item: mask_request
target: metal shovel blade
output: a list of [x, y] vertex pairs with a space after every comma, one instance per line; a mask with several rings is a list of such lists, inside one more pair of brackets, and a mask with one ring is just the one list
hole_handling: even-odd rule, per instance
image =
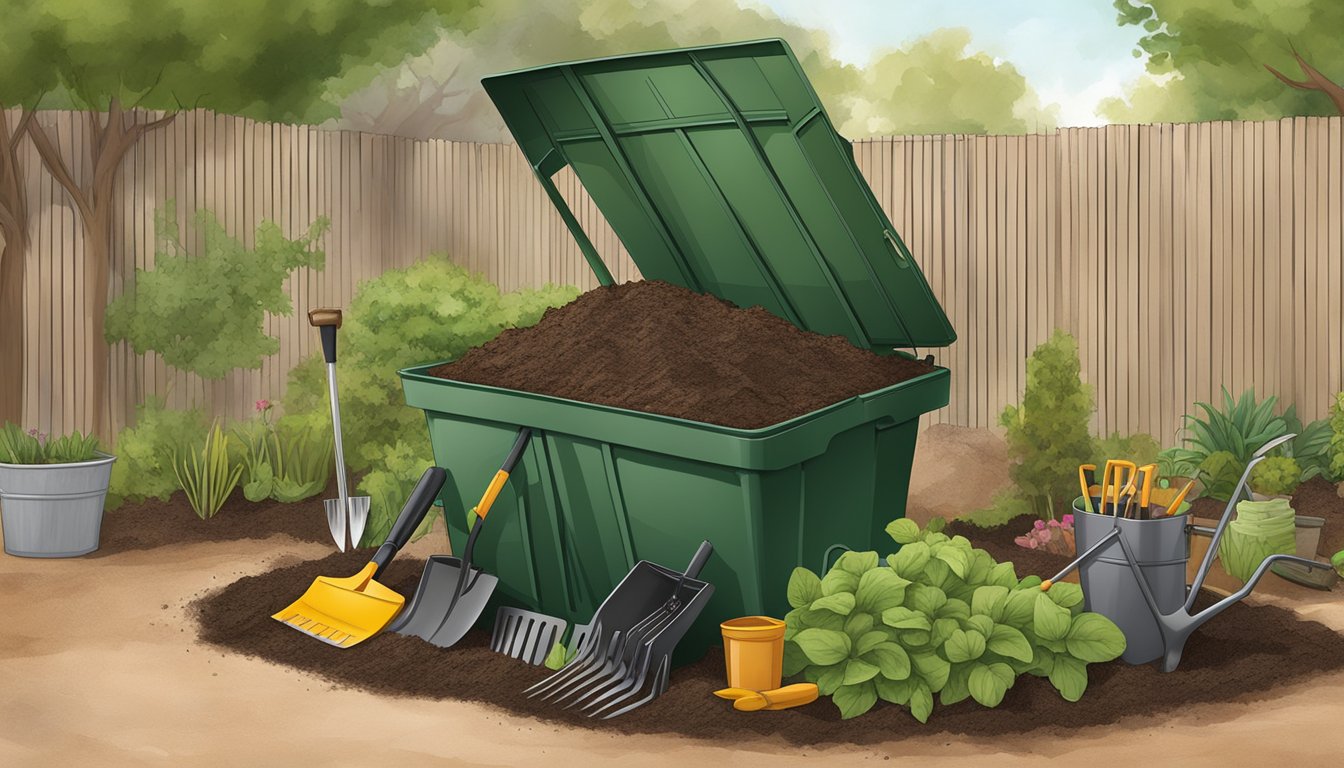
[[330, 531], [337, 544], [340, 551], [345, 552], [347, 525], [347, 517], [345, 507], [341, 499], [325, 499], [324, 506]]
[[435, 555], [428, 560], [417, 590], [409, 606], [391, 629], [399, 634], [417, 636], [439, 647], [447, 648], [457, 643], [474, 625], [482, 613], [498, 582], [498, 578], [473, 567], [468, 575], [463, 592], [454, 605], [453, 598], [461, 568], [461, 559], [455, 556]]
[[368, 518], [371, 500], [370, 496], [357, 496], [349, 498], [349, 529], [351, 546], [358, 548], [365, 530]]

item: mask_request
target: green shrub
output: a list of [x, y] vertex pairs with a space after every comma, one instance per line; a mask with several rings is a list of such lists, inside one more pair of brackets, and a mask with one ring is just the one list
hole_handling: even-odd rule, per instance
[[[379, 467], [367, 473], [358, 484], [358, 493], [371, 496], [370, 509], [364, 540], [370, 542], [380, 542], [386, 539], [396, 518], [425, 470], [434, 464], [431, 453], [405, 441], [400, 441], [389, 450]], [[417, 540], [429, 531], [440, 511], [437, 507], [431, 509], [412, 536], [412, 540]]]
[[109, 343], [126, 339], [137, 354], [156, 350], [167, 365], [216, 380], [237, 367], [257, 368], [280, 348], [278, 339], [264, 333], [265, 315], [291, 315], [293, 306], [283, 283], [299, 267], [322, 269], [325, 256], [315, 245], [329, 225], [325, 218], [319, 219], [297, 240], [288, 240], [274, 222], [264, 221], [255, 232], [255, 248], [248, 250], [239, 239], [231, 237], [208, 210], [197, 211], [195, 223], [204, 243], [203, 253], [191, 255], [179, 236], [175, 207], [170, 203], [156, 215], [158, 250], [154, 270], [136, 270], [133, 286], [111, 303], [106, 314], [106, 337]]
[[202, 520], [209, 519], [215, 515], [239, 482], [243, 467], [231, 462], [229, 452], [230, 438], [215, 421], [202, 445], [191, 447], [175, 452], [172, 461], [174, 473], [192, 508]]
[[0, 429], [0, 462], [12, 464], [52, 464], [84, 462], [96, 458], [99, 445], [97, 437], [76, 431], [66, 435], [46, 439], [35, 430], [23, 431], [18, 425], [7, 422]]
[[1091, 462], [1099, 468], [1104, 467], [1107, 459], [1123, 459], [1134, 462], [1138, 467], [1153, 463], [1158, 463], [1161, 453], [1161, 447], [1152, 436], [1142, 433], [1123, 436], [1118, 433], [1112, 433], [1109, 437], [1095, 439]]
[[1077, 701], [1087, 688], [1087, 663], [1113, 660], [1125, 650], [1125, 636], [1108, 618], [1082, 611], [1083, 594], [1077, 585], [1062, 582], [1043, 593], [1039, 576], [1018, 579], [1010, 562], [998, 563], [963, 537], [946, 537], [938, 520], [922, 531], [912, 520], [897, 520], [886, 528], [901, 549], [882, 566], [875, 552], [847, 552], [823, 578], [804, 568], [795, 569], [789, 581], [783, 673], [816, 683], [822, 695], [830, 696], [844, 719], [865, 713], [880, 699], [905, 707], [921, 722], [926, 722], [934, 707], [934, 693], [945, 706], [971, 697], [983, 706], [996, 707], [1021, 673], [1047, 677], [1066, 700]]
[[967, 522], [981, 528], [990, 528], [1005, 524], [1020, 516], [1035, 514], [1035, 509], [1031, 502], [1021, 496], [1017, 489], [1011, 487], [995, 493], [989, 507], [974, 511], [962, 518]]
[[1328, 470], [1329, 479], [1336, 482], [1344, 481], [1344, 391], [1337, 394], [1330, 411], [1329, 425], [1331, 429], [1331, 436], [1328, 446], [1329, 455]]
[[1057, 513], [1066, 512], [1069, 501], [1077, 495], [1076, 466], [1088, 461], [1093, 451], [1093, 440], [1089, 433], [1088, 422], [1094, 406], [1090, 388], [1082, 383], [1076, 341], [1064, 331], [1056, 330], [1050, 340], [1035, 349], [1027, 363], [1027, 381], [1021, 405], [1007, 407], [999, 420], [1007, 430], [1007, 441], [1013, 462], [1010, 473], [1020, 495], [1029, 501], [1039, 518], [1054, 519]]
[[1245, 468], [1245, 463], [1238, 460], [1230, 451], [1218, 451], [1207, 456], [1199, 466], [1198, 476], [1203, 488], [1204, 495], [1216, 500], [1225, 502], [1230, 500]]
[[285, 417], [275, 424], [270, 421], [271, 403], [263, 399], [257, 403], [258, 415], [235, 426], [233, 431], [238, 449], [237, 462], [244, 467], [242, 482], [244, 495], [249, 501], [258, 502], [271, 498], [284, 503], [292, 503], [314, 496], [326, 487], [333, 464], [333, 435], [328, 427], [309, 423], [302, 419]]
[[1248, 481], [1252, 489], [1258, 493], [1269, 496], [1289, 495], [1300, 485], [1303, 472], [1296, 459], [1284, 456], [1270, 456], [1262, 460], [1252, 471]]
[[127, 501], [138, 503], [150, 497], [165, 501], [180, 487], [172, 465], [173, 456], [199, 439], [208, 426], [208, 422], [199, 410], [167, 410], [162, 399], [152, 396], [138, 407], [135, 424], [121, 430], [116, 439], [113, 452], [118, 457], [112, 468], [107, 508], [114, 509]]
[[[492, 283], [436, 255], [404, 268], [391, 270], [359, 286], [345, 316], [338, 342], [338, 370], [346, 460], [352, 473], [360, 474], [380, 468], [400, 442], [422, 460], [412, 483], [432, 460], [422, 412], [406, 406], [397, 369], [454, 358], [496, 336], [504, 329], [534, 324], [547, 308], [566, 303], [578, 295], [577, 288], [553, 286], [502, 294]], [[297, 366], [290, 374], [284, 401], [288, 417], [331, 430], [325, 366], [320, 352]], [[393, 507], [384, 507], [379, 495], [372, 500], [370, 517], [380, 519], [395, 518], [404, 497]], [[380, 543], [379, 530], [372, 523], [365, 529], [364, 544]]]

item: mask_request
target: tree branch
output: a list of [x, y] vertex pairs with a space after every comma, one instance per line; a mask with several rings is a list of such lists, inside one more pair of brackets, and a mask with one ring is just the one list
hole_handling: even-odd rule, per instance
[[1267, 70], [1280, 80], [1291, 87], [1302, 90], [1310, 90], [1324, 93], [1331, 101], [1339, 114], [1344, 115], [1344, 86], [1334, 82], [1328, 77], [1307, 63], [1294, 46], [1293, 55], [1299, 67], [1307, 79], [1301, 81], [1293, 80], [1269, 65], [1264, 65]]
[[70, 196], [86, 222], [92, 220], [92, 211], [87, 196], [74, 180], [58, 149], [53, 145], [45, 130], [38, 121], [32, 121], [29, 126], [28, 134], [33, 142], [45, 167]]

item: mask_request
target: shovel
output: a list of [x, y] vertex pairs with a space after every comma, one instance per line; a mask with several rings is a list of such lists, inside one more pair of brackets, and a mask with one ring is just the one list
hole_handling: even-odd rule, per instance
[[359, 573], [347, 578], [318, 577], [299, 599], [271, 617], [336, 647], [348, 648], [376, 634], [393, 619], [404, 604], [403, 596], [378, 582], [377, 578], [423, 520], [446, 479], [446, 471], [432, 466], [424, 474], [412, 492], [383, 544]]
[[345, 551], [347, 529], [352, 549], [358, 546], [366, 526], [370, 503], [369, 496], [352, 497], [348, 495], [336, 374], [336, 332], [342, 322], [342, 312], [338, 309], [313, 309], [308, 314], [311, 325], [320, 329], [324, 356], [327, 368], [334, 437], [334, 453], [338, 490], [338, 499], [325, 499], [324, 504], [330, 530], [341, 552]]
[[434, 555], [429, 559], [409, 608], [391, 629], [399, 634], [416, 636], [444, 649], [453, 646], [469, 631], [483, 611], [498, 582], [497, 577], [472, 567], [471, 561], [476, 541], [489, 510], [521, 456], [531, 436], [530, 428], [522, 428], [504, 462], [474, 509], [475, 518], [461, 557]]

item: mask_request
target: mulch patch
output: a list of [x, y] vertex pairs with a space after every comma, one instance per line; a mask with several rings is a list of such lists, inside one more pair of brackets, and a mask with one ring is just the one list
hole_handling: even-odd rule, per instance
[[167, 502], [151, 499], [138, 503], [126, 503], [117, 509], [104, 512], [99, 549], [85, 557], [94, 558], [114, 555], [124, 552], [181, 544], [267, 538], [281, 533], [301, 541], [333, 544], [321, 499], [337, 497], [334, 478], [324, 493], [298, 503], [283, 503], [271, 500], [255, 503], [248, 501], [237, 488], [215, 516], [204, 520], [198, 517], [182, 492], [174, 493]]
[[[317, 575], [345, 576], [357, 572], [369, 555], [350, 551], [241, 579], [193, 603], [202, 639], [235, 652], [303, 670], [334, 684], [390, 696], [475, 701], [542, 720], [617, 733], [668, 733], [703, 739], [740, 741], [746, 734], [780, 738], [793, 745], [837, 743], [873, 744], [935, 733], [977, 736], [1040, 730], [1060, 732], [1082, 726], [1112, 724], [1127, 716], [1154, 718], [1208, 702], [1247, 702], [1271, 698], [1273, 690], [1344, 667], [1344, 638], [1318, 623], [1297, 618], [1291, 611], [1273, 606], [1235, 604], [1189, 639], [1179, 670], [1165, 675], [1151, 665], [1136, 667], [1117, 662], [1089, 666], [1089, 690], [1079, 703], [1066, 703], [1046, 680], [1023, 675], [996, 709], [986, 709], [969, 700], [949, 707], [937, 705], [928, 725], [921, 725], [904, 709], [881, 702], [866, 715], [843, 723], [830, 700], [780, 712], [737, 713], [711, 693], [726, 684], [722, 653], [715, 648], [699, 661], [673, 671], [668, 692], [648, 705], [611, 721], [595, 721], [556, 706], [526, 698], [521, 691], [551, 673], [489, 651], [487, 634], [474, 630], [454, 649], [439, 649], [417, 638], [384, 633], [352, 649], [334, 649], [268, 618], [302, 593]], [[1013, 522], [991, 537], [978, 529], [971, 541], [1017, 563], [1019, 575], [1050, 572], [1061, 562], [1032, 561], [1037, 554], [1006, 543], [1017, 552], [1005, 553], [1001, 534], [1020, 527]], [[403, 594], [412, 594], [424, 561], [407, 559], [392, 562], [382, 581]]]
[[436, 377], [552, 396], [745, 429], [766, 427], [861, 394], [871, 392], [935, 370], [927, 363], [896, 356], [880, 356], [852, 345], [846, 338], [806, 332], [760, 307], [743, 309], [721, 299], [660, 281], [640, 281], [596, 288], [561, 307], [548, 309], [536, 326], [508, 330], [455, 361], [429, 370]]

